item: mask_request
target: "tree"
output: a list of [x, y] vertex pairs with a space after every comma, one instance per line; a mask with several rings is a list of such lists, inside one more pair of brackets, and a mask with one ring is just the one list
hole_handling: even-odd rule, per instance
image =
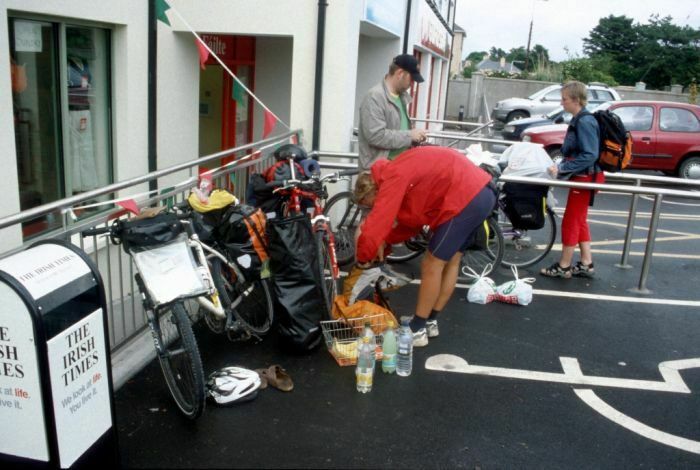
[[489, 51], [489, 55], [491, 60], [495, 61], [499, 61], [501, 58], [505, 58], [507, 55], [506, 51], [500, 48], [492, 47], [491, 47]]
[[473, 64], [477, 64], [483, 60], [485, 56], [489, 56], [487, 51], [472, 51], [466, 58], [466, 60], [470, 60]]
[[614, 78], [597, 68], [595, 61], [589, 58], [574, 58], [560, 63], [562, 72], [563, 81], [576, 80], [584, 83], [597, 82], [601, 82], [611, 86], [617, 85]]
[[700, 75], [700, 29], [694, 29], [687, 26], [682, 27], [672, 24], [672, 17], [661, 18], [657, 15], [652, 15], [647, 24], [634, 24], [632, 19], [622, 16], [610, 16], [600, 20], [598, 25], [591, 31], [589, 37], [584, 39], [584, 49], [597, 69], [611, 75], [618, 82], [625, 85], [632, 85], [638, 81], [645, 81], [653, 88], [661, 88], [672, 83], [689, 84], [691, 79]]

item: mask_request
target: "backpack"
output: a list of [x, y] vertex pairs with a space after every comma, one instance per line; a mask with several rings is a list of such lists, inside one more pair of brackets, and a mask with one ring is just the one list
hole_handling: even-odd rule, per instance
[[266, 264], [269, 257], [266, 230], [267, 219], [262, 210], [244, 204], [230, 205], [221, 223], [217, 228], [217, 238], [225, 247], [231, 257], [241, 262], [239, 258], [249, 255], [250, 259], [241, 266], [244, 270], [257, 275], [266, 276], [263, 268]]
[[[291, 169], [287, 160], [279, 160], [263, 171], [263, 176], [266, 182], [279, 181], [283, 181], [292, 179]], [[303, 167], [295, 161], [294, 163], [295, 167], [295, 175], [297, 179], [304, 179], [305, 175]]]
[[502, 190], [504, 197], [504, 210], [514, 229], [533, 230], [541, 229], [545, 225], [546, 203], [546, 199], [549, 188], [548, 186], [533, 185], [520, 183], [505, 183]]
[[632, 136], [626, 129], [619, 116], [608, 110], [603, 110], [592, 113], [598, 124], [600, 132], [600, 149], [597, 163], [603, 171], [612, 172], [618, 172], [630, 165], [632, 158]]

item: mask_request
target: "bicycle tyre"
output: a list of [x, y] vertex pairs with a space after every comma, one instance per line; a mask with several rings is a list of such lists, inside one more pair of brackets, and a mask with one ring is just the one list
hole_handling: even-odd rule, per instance
[[[464, 254], [461, 261], [458, 276], [459, 282], [469, 284], [473, 283], [474, 279], [465, 275], [462, 270], [467, 266], [477, 273], [487, 275], [491, 273], [496, 267], [500, 265], [504, 254], [504, 241], [502, 232], [498, 224], [490, 216], [487, 220], [489, 232], [487, 247], [479, 249], [468, 249]], [[486, 269], [489, 264], [491, 265], [490, 269]]]
[[[336, 194], [329, 199], [324, 206], [323, 213], [331, 219], [331, 225], [334, 236], [334, 240], [336, 252], [336, 257], [338, 265], [345, 265], [351, 263], [355, 257], [355, 236], [356, 230], [362, 219], [361, 211], [353, 201], [351, 191], [345, 191]], [[347, 205], [342, 205], [344, 201]]]
[[336, 281], [333, 277], [333, 270], [330, 255], [327, 232], [322, 229], [315, 231], [314, 236], [316, 244], [318, 262], [321, 278], [320, 286], [326, 309], [325, 321], [331, 319], [331, 314], [334, 300], [337, 293], [337, 288]]
[[399, 263], [411, 260], [419, 256], [425, 252], [427, 245], [427, 243], [422, 244], [418, 242], [406, 242], [404, 243], [396, 244], [392, 245], [391, 254], [386, 256], [386, 260], [390, 263]]
[[176, 404], [183, 414], [190, 419], [196, 419], [201, 415], [205, 407], [205, 387], [203, 366], [196, 341], [192, 329], [190, 319], [181, 300], [172, 304], [157, 315], [157, 325], [150, 324], [154, 335], [158, 335], [158, 341], [162, 346], [162, 350], [157, 352], [158, 359], [167, 385]]
[[545, 217], [545, 224], [541, 229], [533, 230], [515, 230], [504, 212], [499, 209], [499, 225], [504, 235], [504, 255], [501, 264], [507, 267], [515, 266], [518, 268], [522, 268], [534, 265], [546, 257], [550, 252], [556, 240], [557, 230], [556, 216], [551, 209], [547, 206]]
[[[224, 266], [220, 259], [214, 258], [211, 262], [211, 270], [214, 283], [219, 293], [222, 304], [226, 311], [230, 309], [239, 298], [240, 302], [236, 303], [232, 311], [233, 315], [248, 331], [257, 335], [264, 335], [269, 332], [273, 319], [274, 309], [268, 279], [254, 279], [241, 282], [232, 270]], [[218, 332], [223, 332], [226, 320], [210, 319], [210, 314], [207, 321], [219, 325], [223, 324]], [[217, 332], [210, 324], [212, 331]]]

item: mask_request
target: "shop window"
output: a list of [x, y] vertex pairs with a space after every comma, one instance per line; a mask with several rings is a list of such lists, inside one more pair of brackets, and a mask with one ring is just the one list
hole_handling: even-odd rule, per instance
[[[25, 210], [57, 200], [101, 187], [113, 182], [110, 117], [111, 104], [110, 99], [110, 31], [106, 29], [21, 18], [9, 18], [14, 123], [21, 210]], [[22, 226], [25, 238], [60, 227], [60, 214], [56, 213], [27, 222]], [[86, 209], [76, 212], [80, 218], [98, 209]]]

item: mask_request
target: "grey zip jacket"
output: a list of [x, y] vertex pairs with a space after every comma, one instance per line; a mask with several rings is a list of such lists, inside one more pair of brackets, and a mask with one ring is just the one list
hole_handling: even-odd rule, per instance
[[[409, 130], [399, 130], [401, 122], [400, 111], [397, 105], [393, 102], [384, 80], [370, 89], [364, 98], [360, 107], [358, 138], [359, 148], [359, 166], [361, 170], [368, 170], [372, 163], [379, 158], [386, 158], [391, 150], [410, 147], [412, 141]], [[407, 111], [411, 100], [410, 94], [405, 92], [400, 95]]]

